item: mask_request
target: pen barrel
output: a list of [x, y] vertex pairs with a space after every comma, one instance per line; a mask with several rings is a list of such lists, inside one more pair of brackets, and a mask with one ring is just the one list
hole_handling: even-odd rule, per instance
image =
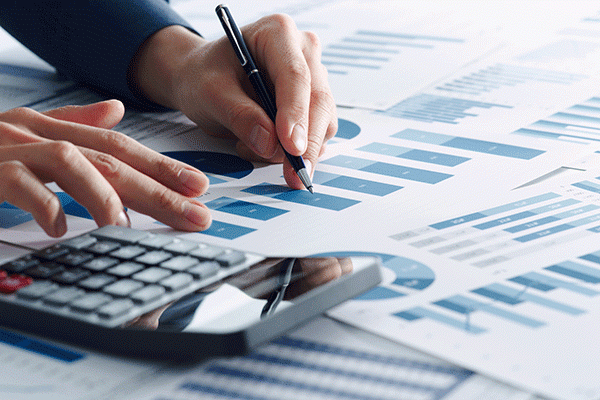
[[277, 112], [275, 102], [264, 82], [261, 78], [258, 70], [254, 69], [248, 73], [249, 79], [256, 93], [263, 108], [271, 120], [275, 123], [275, 120]]

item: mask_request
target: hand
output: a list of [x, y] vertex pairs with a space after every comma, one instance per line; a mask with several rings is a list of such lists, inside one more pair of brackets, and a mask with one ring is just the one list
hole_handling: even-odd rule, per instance
[[67, 230], [65, 214], [57, 197], [44, 183], [55, 182], [89, 211], [99, 226], [108, 225], [129, 225], [124, 206], [149, 215], [175, 228], [185, 230], [201, 230], [207, 228], [211, 221], [209, 209], [193, 198], [203, 193], [208, 185], [208, 180], [201, 172], [187, 165], [156, 153], [123, 134], [110, 130], [123, 118], [124, 108], [120, 101], [110, 100], [82, 107], [76, 106], [65, 107], [41, 113], [25, 108], [17, 108], [0, 114], [0, 203], [6, 201], [30, 213], [49, 236], [61, 237]]
[[312, 172], [319, 156], [323, 153], [326, 142], [334, 136], [337, 130], [337, 121], [335, 105], [327, 80], [327, 71], [320, 61], [320, 44], [314, 34], [298, 31], [293, 21], [285, 15], [274, 15], [262, 19], [241, 29], [248, 47], [260, 69], [274, 89], [278, 112], [275, 125], [262, 109], [247, 78], [226, 36], [211, 43], [180, 26], [171, 26], [156, 33], [143, 45], [132, 65], [134, 80], [147, 98], [160, 104], [180, 110], [207, 132], [216, 135], [234, 135], [239, 139], [237, 150], [242, 157], [253, 160], [275, 162], [284, 162], [284, 177], [291, 188], [302, 189], [303, 185], [284, 156], [279, 143], [291, 154], [303, 156], [308, 169]]

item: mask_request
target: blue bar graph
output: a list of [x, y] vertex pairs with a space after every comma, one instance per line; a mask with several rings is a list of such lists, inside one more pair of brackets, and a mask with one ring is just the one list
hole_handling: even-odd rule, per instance
[[388, 116], [424, 122], [436, 122], [452, 124], [458, 124], [458, 120], [468, 117], [475, 117], [479, 114], [469, 113], [467, 111], [473, 108], [485, 109], [498, 108], [513, 108], [510, 106], [448, 97], [425, 94], [421, 94], [402, 101], [386, 110], [378, 112]]
[[313, 184], [317, 184], [325, 186], [338, 188], [356, 192], [369, 194], [377, 196], [385, 196], [403, 188], [402, 186], [392, 185], [384, 183], [351, 177], [328, 173], [320, 171], [315, 171], [313, 178]]
[[339, 155], [321, 162], [324, 164], [332, 165], [386, 176], [416, 181], [424, 183], [435, 184], [451, 177], [453, 175], [438, 172], [420, 169], [387, 163], [347, 156]]
[[531, 328], [537, 328], [545, 325], [545, 323], [541, 321], [510, 311], [501, 308], [490, 304], [481, 302], [461, 295], [456, 295], [447, 299], [434, 302], [433, 304], [455, 311], [462, 314], [468, 315], [475, 311], [482, 311]]
[[371, 143], [371, 144], [358, 148], [358, 150], [381, 155], [386, 155], [399, 158], [452, 167], [459, 165], [471, 159], [470, 158], [435, 152], [409, 148], [379, 143]]
[[479, 95], [490, 92], [501, 87], [510, 87], [534, 81], [564, 85], [569, 85], [588, 77], [583, 75], [514, 65], [501, 64], [497, 64], [443, 84], [435, 89], [447, 92], [451, 92], [474, 95]]
[[233, 240], [255, 231], [257, 230], [252, 228], [227, 223], [220, 221], [213, 220], [211, 226], [206, 230], [199, 232], [199, 233], [224, 239]]
[[518, 130], [512, 133], [542, 138], [583, 143], [597, 142], [600, 141], [600, 97], [593, 97], [580, 104], [576, 104], [564, 111], [556, 113], [550, 116]]
[[31, 213], [22, 210], [6, 202], [0, 204], [0, 228], [8, 229], [22, 224], [33, 220], [33, 217]]
[[584, 314], [584, 310], [530, 293], [524, 290], [519, 290], [499, 283], [495, 283], [485, 287], [473, 290], [472, 292], [489, 298], [493, 300], [502, 302], [507, 304], [514, 305], [522, 303], [526, 301], [567, 314], [574, 315]]
[[312, 194], [305, 190], [295, 190], [285, 186], [264, 183], [262, 184], [247, 188], [241, 191], [253, 194], [265, 196], [284, 201], [335, 211], [340, 211], [359, 203], [360, 201], [319, 193]]
[[269, 220], [275, 218], [288, 212], [287, 210], [279, 209], [274, 207], [261, 205], [257, 204], [225, 197], [221, 197], [221, 198], [208, 202], [205, 205], [211, 209], [232, 214], [246, 217], [263, 221]]
[[550, 271], [580, 280], [586, 282], [595, 284], [600, 283], [600, 270], [578, 263], [571, 261], [566, 261], [544, 268], [549, 271]]
[[529, 160], [544, 153], [544, 151], [517, 146], [498, 143], [474, 139], [454, 136], [412, 129], [406, 129], [393, 135], [391, 137], [402, 139], [454, 148], [476, 152], [501, 156], [505, 157]]
[[457, 328], [473, 334], [480, 334], [486, 332], [485, 328], [476, 325], [470, 324], [467, 319], [460, 320], [438, 312], [422, 307], [415, 307], [411, 309], [393, 314], [393, 315], [408, 321], [415, 321], [423, 318], [427, 318], [454, 328]]
[[560, 195], [551, 192], [545, 194], [518, 201], [501, 206], [470, 214], [455, 218], [431, 225], [432, 228], [440, 230], [467, 223], [480, 219], [486, 218], [494, 215], [521, 208], [545, 201], [560, 197]]

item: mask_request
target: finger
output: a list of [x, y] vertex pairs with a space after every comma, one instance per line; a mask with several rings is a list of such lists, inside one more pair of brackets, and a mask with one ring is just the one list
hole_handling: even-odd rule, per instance
[[0, 146], [6, 146], [38, 142], [47, 140], [30, 131], [25, 127], [21, 127], [11, 123], [0, 121]]
[[176, 229], [191, 231], [205, 230], [210, 226], [211, 218], [208, 208], [196, 200], [181, 195], [112, 156], [89, 149], [81, 148], [82, 152], [93, 165], [119, 194], [125, 206], [139, 212], [150, 216]]
[[49, 141], [16, 146], [8, 146], [0, 148], [0, 162], [17, 160], [24, 164], [42, 181], [54, 181], [66, 192], [89, 211], [99, 226], [110, 225], [129, 225], [128, 220], [124, 211], [123, 205], [117, 193], [107, 181], [75, 146], [69, 142], [59, 141]]
[[[311, 72], [311, 80], [308, 142], [306, 150], [303, 157], [310, 175], [316, 165], [319, 157], [324, 152], [326, 142], [334, 136], [337, 131], [337, 123], [336, 106], [327, 79], [327, 72], [325, 67], [321, 64], [320, 57], [320, 52], [314, 50], [320, 47], [317, 36], [308, 32], [304, 34], [304, 42], [305, 56]], [[298, 187], [298, 179], [291, 166], [284, 166], [284, 176], [289, 185], [293, 187]]]
[[44, 137], [55, 140], [65, 140], [82, 147], [91, 149], [111, 155], [166, 186], [186, 196], [198, 196], [205, 192], [208, 186], [208, 178], [199, 170], [182, 162], [170, 158], [150, 149], [133, 139], [116, 131], [83, 125], [68, 121], [60, 121], [46, 116], [42, 116], [31, 122], [32, 127]]
[[108, 100], [83, 106], [67, 106], [43, 112], [42, 114], [52, 118], [106, 129], [111, 129], [119, 123], [123, 117], [125, 111], [124, 106], [119, 100]]
[[65, 234], [67, 230], [66, 219], [64, 212], [56, 195], [43, 184], [25, 165], [18, 161], [7, 161], [5, 162], [0, 162], [0, 176], [4, 177], [0, 181], [0, 204], [5, 201], [23, 210], [31, 213], [33, 217], [46, 233], [52, 237], [59, 237]]
[[[256, 48], [251, 49], [257, 57], [257, 62], [263, 66], [274, 86], [277, 109], [276, 130], [278, 138], [284, 148], [292, 155], [301, 155], [305, 153], [307, 144], [308, 121], [310, 97], [311, 79], [310, 70], [302, 50], [302, 40], [293, 20], [287, 15], [277, 14], [259, 21], [260, 28], [256, 34], [256, 39], [250, 41], [250, 45], [256, 43]], [[320, 48], [314, 50], [319, 52]]]

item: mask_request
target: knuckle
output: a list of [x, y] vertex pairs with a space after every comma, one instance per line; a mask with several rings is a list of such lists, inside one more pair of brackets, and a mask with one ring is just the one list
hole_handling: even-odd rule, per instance
[[309, 31], [304, 31], [303, 34], [305, 38], [306, 42], [312, 50], [317, 51], [320, 53], [321, 46], [321, 42], [318, 36], [318, 35], [313, 32]]
[[176, 195], [169, 189], [165, 187], [161, 187], [156, 189], [153, 196], [156, 202], [158, 207], [163, 210], [174, 210], [178, 199]]
[[240, 122], [245, 120], [252, 111], [250, 107], [244, 102], [235, 102], [237, 103], [230, 104], [226, 111], [226, 118], [229, 122], [230, 126], [239, 126]]
[[20, 186], [24, 179], [26, 174], [26, 168], [24, 164], [19, 161], [15, 160], [12, 160], [0, 163], [0, 174], [8, 187], [8, 191], [12, 191], [15, 188]]
[[130, 147], [130, 138], [123, 134], [115, 131], [109, 130], [101, 130], [100, 136], [101, 134], [104, 144], [105, 142], [106, 149], [110, 149], [111, 153], [116, 155], [126, 153]]
[[159, 157], [154, 166], [156, 169], [158, 176], [163, 177], [167, 179], [172, 179], [172, 177], [177, 175], [179, 172], [178, 166], [176, 164], [173, 160], [163, 156]]
[[97, 153], [92, 156], [93, 158], [93, 163], [98, 171], [106, 178], [110, 180], [113, 180], [119, 177], [121, 168], [121, 162], [115, 157], [111, 155], [104, 153]]
[[33, 109], [26, 107], [18, 107], [5, 112], [5, 115], [12, 116], [16, 118], [23, 119], [29, 119], [34, 118], [40, 115], [38, 112], [33, 110]]
[[48, 147], [50, 152], [51, 157], [58, 163], [62, 165], [70, 165], [74, 163], [76, 159], [81, 156], [80, 152], [74, 144], [67, 141], [54, 141], [48, 143]]
[[277, 13], [267, 17], [271, 24], [275, 25], [277, 29], [285, 31], [291, 31], [296, 29], [296, 25], [293, 19], [289, 15], [281, 13]]

